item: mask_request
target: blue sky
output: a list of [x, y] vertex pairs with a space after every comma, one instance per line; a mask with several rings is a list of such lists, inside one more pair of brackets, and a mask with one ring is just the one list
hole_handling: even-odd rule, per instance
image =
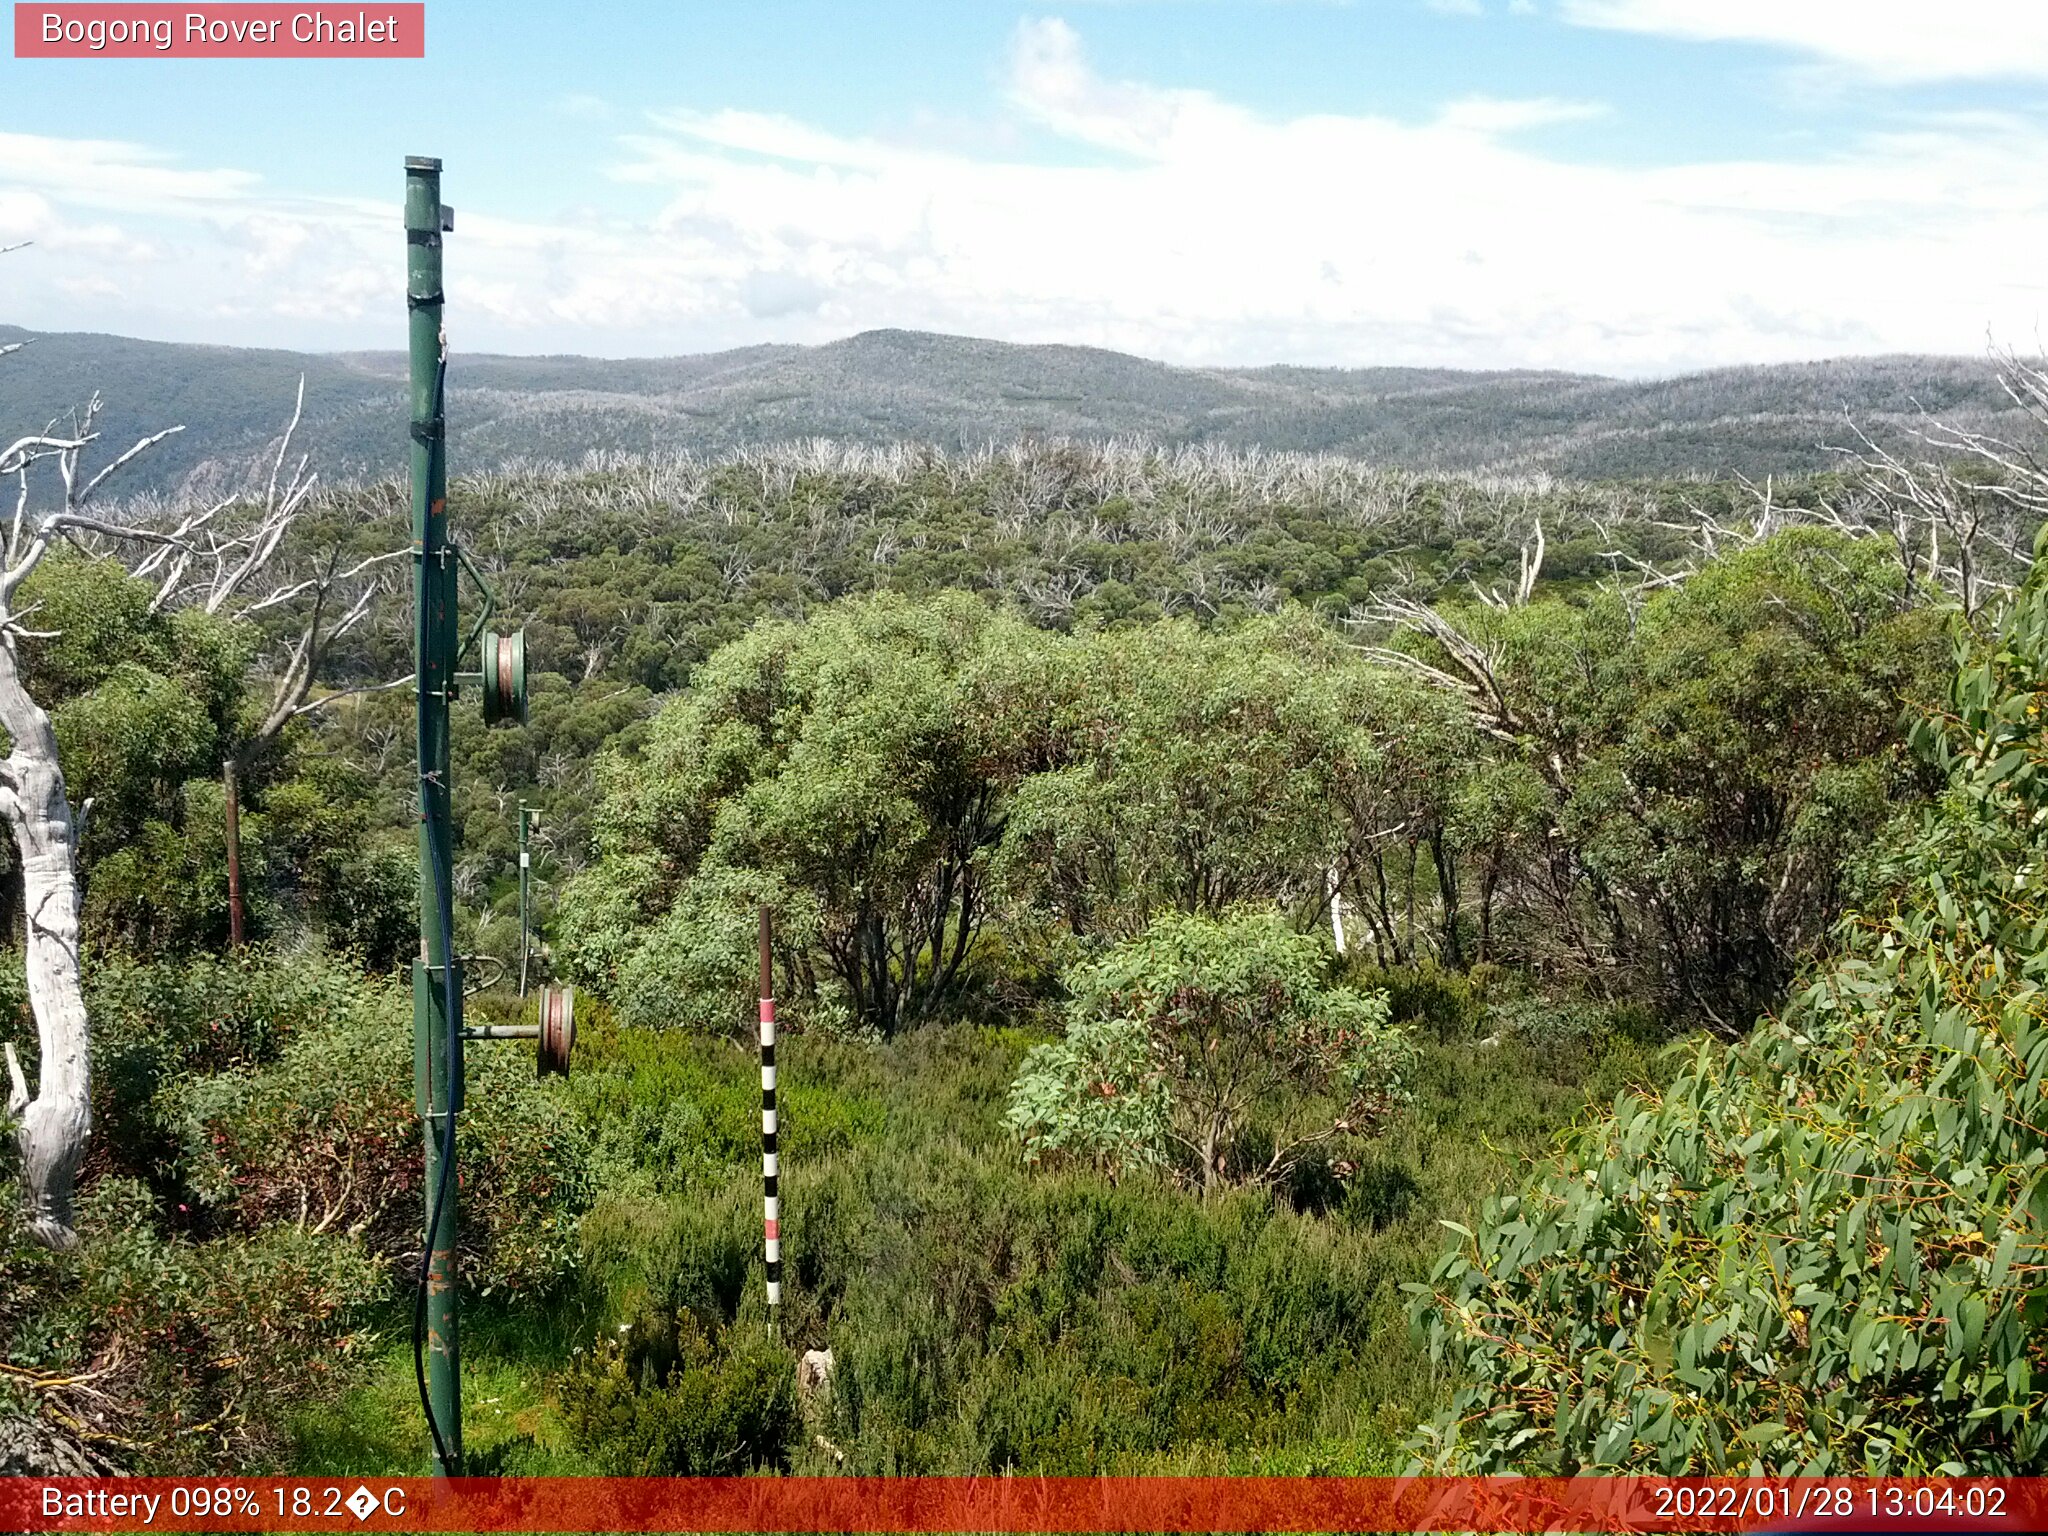
[[1558, 366], [1630, 374], [1837, 354], [2034, 344], [2048, 287], [2048, 3], [2002, 0], [1110, 0], [1027, 7], [995, 3], [549, 4], [430, 0], [425, 61], [0, 60], [0, 243], [35, 242], [0, 260], [0, 321], [246, 345], [391, 347], [402, 333], [395, 212], [402, 154], [439, 153], [461, 221], [449, 251], [452, 334], [470, 349], [642, 354], [833, 338], [882, 324], [1108, 346], [1182, 362]]

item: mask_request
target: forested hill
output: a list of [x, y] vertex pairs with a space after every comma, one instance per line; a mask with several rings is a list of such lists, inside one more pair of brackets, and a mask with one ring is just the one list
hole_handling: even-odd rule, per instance
[[[878, 443], [917, 439], [952, 448], [1029, 436], [1116, 437], [1342, 453], [1392, 467], [1532, 473], [1591, 479], [1793, 472], [1826, 466], [1824, 445], [1850, 439], [1843, 413], [1879, 438], [1903, 432], [1927, 410], [1961, 425], [2016, 428], [2017, 417], [1983, 359], [1899, 356], [1720, 370], [1649, 382], [1555, 373], [1389, 368], [1186, 369], [1091, 347], [1029, 346], [905, 331], [873, 331], [819, 347], [765, 346], [666, 360], [457, 355], [451, 369], [450, 426], [458, 465], [483, 470], [518, 460], [578, 461], [592, 449], [707, 450], [802, 437]], [[188, 430], [145, 462], [160, 487], [210, 463], [242, 464], [283, 425], [300, 374], [307, 380], [305, 445], [327, 477], [379, 476], [395, 468], [404, 441], [401, 353], [313, 354], [162, 343], [91, 334], [39, 335], [0, 325], [0, 344], [33, 339], [0, 368], [0, 415], [40, 423], [59, 405], [102, 392], [109, 442], [179, 423]]]

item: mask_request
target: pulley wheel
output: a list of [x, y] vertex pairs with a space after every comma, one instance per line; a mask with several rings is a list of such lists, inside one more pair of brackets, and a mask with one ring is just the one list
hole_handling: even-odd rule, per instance
[[539, 1033], [537, 1041], [537, 1063], [539, 1075], [567, 1075], [575, 1037], [574, 1020], [574, 990], [570, 985], [544, 987], [538, 995], [539, 1017]]
[[524, 725], [528, 718], [523, 629], [505, 636], [488, 630], [481, 637], [482, 711], [486, 726], [508, 721]]

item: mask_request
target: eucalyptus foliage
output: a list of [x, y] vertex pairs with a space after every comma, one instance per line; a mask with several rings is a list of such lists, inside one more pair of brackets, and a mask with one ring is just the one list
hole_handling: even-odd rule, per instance
[[1073, 932], [1128, 937], [1161, 910], [1216, 914], [1249, 901], [1279, 901], [1320, 917], [1329, 872], [1362, 871], [1389, 837], [1420, 841], [1421, 827], [1441, 825], [1445, 790], [1469, 765], [1480, 744], [1458, 700], [1400, 674], [1364, 663], [1325, 626], [1300, 613], [1217, 632], [1177, 620], [1046, 643], [1049, 733], [1014, 795], [996, 867], [1005, 893], [1061, 918]]
[[18, 1227], [0, 1234], [0, 1318], [6, 1328], [8, 1372], [0, 1373], [0, 1415], [50, 1418], [86, 1435], [118, 1464], [174, 1473], [273, 1471], [286, 1453], [289, 1412], [343, 1388], [376, 1346], [376, 1306], [386, 1293], [387, 1270], [358, 1238], [282, 1224], [205, 1240], [166, 1226], [159, 1201], [145, 1185], [121, 1175], [95, 1179], [80, 1202], [82, 1245], [58, 1254], [25, 1241]]
[[1063, 1039], [1035, 1047], [1027, 1057], [1010, 1095], [1007, 1120], [1023, 1139], [1027, 1160], [1036, 1163], [1058, 1158], [1071, 1159], [1114, 1176], [1139, 1168], [1167, 1166], [1172, 1156], [1168, 1136], [1173, 1097], [1164, 1072], [1155, 1062], [1150, 1038], [1140, 1021], [1124, 1018], [1082, 1018], [1072, 1021]]
[[2048, 672], [2048, 543], [1998, 639], [1964, 656], [1947, 708], [1916, 727], [1915, 742], [1947, 779], [1947, 789], [1885, 867], [1887, 896], [1844, 922], [1835, 959], [1811, 974], [1783, 1012], [1725, 1054], [1705, 1045], [1664, 1092], [1622, 1094], [1610, 1116], [1566, 1143], [1560, 1169], [1523, 1194], [1498, 1199], [1417, 1290], [1417, 1317], [1435, 1354], [1468, 1382], [1416, 1443], [1425, 1463], [1455, 1471], [2026, 1472], [2047, 1459], [2048, 1131], [2040, 1106], [2048, 1067], [2048, 910], [2040, 891], [2048, 850], [2048, 739], [2041, 713]]
[[922, 1017], [951, 992], [989, 913], [987, 870], [1015, 752], [1006, 714], [995, 702], [1008, 654], [1030, 647], [1032, 631], [969, 596], [949, 595], [921, 605], [886, 596], [829, 610], [808, 623], [764, 622], [700, 668], [692, 692], [658, 717], [643, 755], [610, 761], [597, 826], [605, 858], [570, 889], [562, 919], [565, 955], [580, 974], [644, 1011], [652, 999], [623, 997], [634, 985], [674, 978], [683, 996], [723, 1003], [748, 971], [754, 903], [774, 904], [812, 946], [789, 956], [802, 992], [815, 994], [814, 956], [858, 1016], [887, 1030]]
[[1065, 1041], [1036, 1048], [1024, 1061], [1007, 1114], [1033, 1160], [1065, 1153], [1113, 1169], [1181, 1164], [1207, 1189], [1229, 1182], [1282, 1180], [1314, 1149], [1375, 1131], [1405, 1102], [1415, 1049], [1405, 1032], [1391, 1026], [1386, 996], [1325, 984], [1320, 941], [1289, 929], [1276, 912], [1239, 909], [1217, 918], [1185, 913], [1162, 914], [1140, 935], [1069, 971], [1072, 1021]]

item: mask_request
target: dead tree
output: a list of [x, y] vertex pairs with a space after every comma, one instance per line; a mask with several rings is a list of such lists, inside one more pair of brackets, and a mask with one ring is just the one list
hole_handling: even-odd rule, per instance
[[[1413, 674], [1430, 684], [1467, 698], [1479, 730], [1498, 741], [1513, 744], [1526, 729], [1506, 691], [1502, 675], [1505, 657], [1499, 640], [1488, 637], [1480, 626], [1462, 626], [1434, 605], [1398, 595], [1369, 604], [1349, 620], [1352, 625], [1393, 635], [1408, 630], [1431, 639], [1445, 662], [1441, 666], [1420, 655], [1378, 643], [1361, 647], [1371, 660]], [[1540, 517], [1534, 521], [1533, 539], [1521, 547], [1517, 585], [1512, 596], [1469, 584], [1483, 606], [1504, 612], [1529, 605], [1541, 572], [1546, 544]]]
[[158, 583], [152, 611], [187, 603], [213, 615], [270, 624], [282, 613], [295, 618], [270, 660], [271, 701], [250, 729], [233, 742], [222, 763], [231, 943], [239, 947], [246, 937], [239, 828], [242, 772], [292, 721], [366, 689], [350, 688], [313, 696], [315, 684], [334, 645], [368, 619], [375, 600], [387, 585], [384, 568], [406, 551], [396, 549], [345, 561], [339, 547], [301, 561], [287, 541], [318, 484], [306, 454], [291, 461], [292, 443], [303, 418], [304, 380], [301, 376], [291, 418], [278, 443], [259, 494], [250, 489], [211, 502], [185, 515], [170, 529], [171, 542], [157, 546], [133, 568], [137, 576]]
[[[399, 552], [374, 556], [343, 568], [335, 557], [309, 574], [290, 576], [253, 595], [281, 563], [280, 552], [312, 489], [302, 459], [281, 489], [278, 482], [293, 431], [289, 427], [262, 498], [233, 497], [198, 508], [156, 528], [92, 515], [94, 498], [113, 476], [181, 427], [146, 436], [87, 479], [83, 465], [103, 405], [96, 394], [66, 433], [52, 426], [0, 449], [0, 483], [16, 482], [15, 509], [0, 572], [0, 719], [11, 749], [0, 763], [0, 808], [13, 834], [22, 870], [27, 990], [38, 1037], [37, 1084], [32, 1093], [12, 1042], [3, 1047], [10, 1083], [8, 1102], [22, 1159], [22, 1192], [30, 1234], [53, 1249], [74, 1247], [73, 1185], [91, 1130], [90, 1028], [81, 969], [79, 849], [90, 800], [73, 813], [49, 716], [27, 687], [20, 665], [19, 642], [48, 636], [28, 626], [35, 607], [18, 601], [22, 586], [59, 539], [104, 559], [117, 550], [141, 552], [129, 569], [158, 584], [155, 607], [189, 601], [213, 614], [248, 619], [301, 603], [304, 617], [273, 680], [272, 704], [256, 726], [256, 739], [266, 739], [315, 704], [308, 699], [320, 661], [335, 639], [362, 621], [377, 590], [373, 569]], [[54, 464], [61, 491], [53, 510], [31, 514], [30, 467], [44, 459]]]
[[[1824, 520], [1847, 531], [1890, 536], [1910, 587], [1923, 579], [1945, 590], [1973, 623], [1988, 603], [2012, 591], [2032, 562], [2034, 532], [2048, 516], [2048, 469], [2037, 447], [1930, 418], [1911, 435], [1923, 451], [1892, 450], [1850, 424], [1858, 446], [1839, 450], [1854, 466], [1857, 496], [1843, 507], [1825, 509]], [[2041, 430], [2048, 431], [2048, 370], [2009, 351], [1995, 355], [2001, 387]]]
[[[1614, 566], [1617, 589], [1632, 618], [1649, 592], [1679, 584], [1720, 555], [1756, 546], [1788, 527], [1823, 527], [1855, 538], [1887, 541], [1902, 575], [1898, 603], [1904, 608], [1940, 593], [1972, 624], [2015, 588], [2032, 562], [2034, 533], [2048, 517], [2048, 464], [2038, 443], [2017, 442], [1928, 415], [1898, 438], [1882, 443], [1853, 420], [1845, 421], [1851, 445], [1822, 445], [1842, 459], [1849, 486], [1841, 498], [1812, 507], [1779, 503], [1770, 478], [1760, 487], [1737, 475], [1751, 503], [1744, 513], [1726, 521], [1692, 505], [1689, 523], [1647, 517], [1647, 525], [1687, 535], [1693, 549], [1685, 558], [1653, 565], [1617, 547], [1602, 553]], [[2006, 350], [1993, 355], [2000, 386], [2042, 434], [2048, 434], [2048, 367]], [[1623, 580], [1622, 565], [1636, 572], [1633, 581]]]
[[[166, 535], [104, 523], [84, 510], [109, 478], [178, 427], [144, 438], [82, 484], [80, 456], [93, 440], [100, 402], [96, 395], [71, 433], [59, 436], [52, 427], [0, 449], [0, 482], [13, 477], [20, 485], [0, 579], [0, 720], [12, 748], [0, 763], [0, 808], [13, 834], [21, 866], [26, 927], [24, 954], [27, 990], [38, 1033], [38, 1083], [32, 1095], [12, 1042], [3, 1047], [10, 1080], [8, 1102], [22, 1159], [22, 1191], [30, 1234], [57, 1250], [76, 1246], [72, 1206], [73, 1182], [90, 1133], [90, 1039], [80, 960], [80, 905], [77, 850], [86, 804], [73, 816], [49, 715], [30, 693], [20, 671], [18, 644], [37, 634], [24, 623], [33, 610], [19, 606], [19, 590], [56, 541], [95, 535], [126, 541], [173, 543]], [[63, 488], [58, 508], [37, 518], [29, 517], [29, 467], [40, 458], [54, 458]]]
[[1481, 602], [1503, 611], [1528, 605], [1540, 575], [1546, 550], [1544, 531], [1540, 516], [1534, 520], [1533, 543], [1524, 543], [1520, 549], [1520, 562], [1516, 589], [1511, 597], [1504, 596], [1496, 589], [1480, 589], [1475, 581], [1468, 584]]

